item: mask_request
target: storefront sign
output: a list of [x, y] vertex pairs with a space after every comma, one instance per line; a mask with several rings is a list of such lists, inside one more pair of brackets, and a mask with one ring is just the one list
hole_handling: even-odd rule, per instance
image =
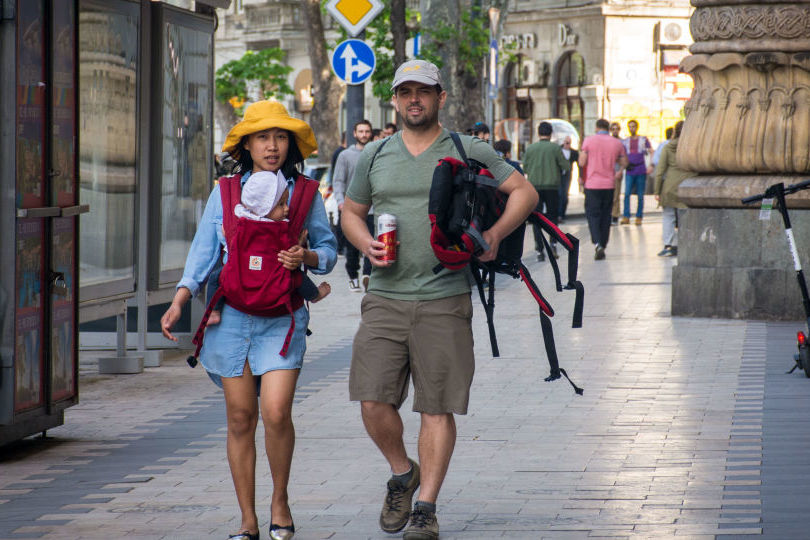
[[537, 48], [537, 41], [534, 33], [525, 33], [523, 34], [509, 34], [505, 35], [500, 38], [500, 45], [503, 49], [508, 46], [516, 46], [517, 49]]
[[573, 32], [569, 26], [561, 22], [558, 26], [558, 42], [560, 46], [573, 46], [577, 44], [578, 38], [577, 34], [573, 33]]

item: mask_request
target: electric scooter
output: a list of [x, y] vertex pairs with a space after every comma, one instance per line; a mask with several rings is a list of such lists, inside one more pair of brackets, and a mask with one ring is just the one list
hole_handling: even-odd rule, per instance
[[810, 189], [810, 179], [786, 187], [781, 182], [771, 186], [763, 193], [742, 199], [742, 204], [748, 204], [765, 199], [775, 199], [776, 206], [782, 216], [789, 247], [793, 260], [797, 278], [802, 297], [806, 320], [807, 332], [797, 331], [797, 342], [798, 354], [794, 355], [795, 365], [786, 373], [791, 373], [798, 368], [804, 370], [806, 377], [810, 378], [810, 344], [808, 344], [808, 336], [810, 336], [810, 299], [793, 233], [786, 203], [785, 196], [806, 189]]

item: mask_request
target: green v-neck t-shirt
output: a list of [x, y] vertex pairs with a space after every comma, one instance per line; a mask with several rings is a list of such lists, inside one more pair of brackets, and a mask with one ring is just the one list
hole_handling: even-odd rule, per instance
[[[381, 214], [391, 214], [396, 216], [398, 248], [396, 262], [387, 268], [373, 267], [368, 291], [387, 298], [403, 300], [433, 300], [470, 292], [470, 286], [466, 271], [452, 271], [445, 269], [438, 273], [432, 271], [439, 263], [430, 246], [430, 223], [428, 213], [429, 194], [434, 171], [440, 159], [447, 157], [461, 158], [448, 132], [445, 128], [430, 147], [417, 156], [413, 156], [403, 143], [401, 130], [385, 139], [368, 144], [359, 158], [346, 196], [357, 203], [374, 205], [375, 222]], [[462, 145], [468, 157], [486, 165], [500, 185], [516, 170], [504, 161], [486, 141], [460, 134]], [[370, 162], [381, 144], [385, 144], [374, 159], [369, 170]]]

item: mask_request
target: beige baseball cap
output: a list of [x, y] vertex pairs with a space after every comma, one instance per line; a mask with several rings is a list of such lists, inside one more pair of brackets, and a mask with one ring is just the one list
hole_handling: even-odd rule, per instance
[[405, 82], [416, 82], [432, 86], [437, 85], [442, 85], [441, 76], [438, 67], [433, 63], [423, 60], [410, 60], [400, 65], [396, 71], [390, 90], [395, 90], [399, 85]]

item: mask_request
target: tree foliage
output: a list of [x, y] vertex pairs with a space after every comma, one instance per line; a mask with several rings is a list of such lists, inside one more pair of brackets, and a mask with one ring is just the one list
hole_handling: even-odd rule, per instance
[[486, 25], [486, 17], [482, 15], [479, 7], [474, 6], [470, 9], [461, 11], [459, 20], [457, 25], [440, 19], [433, 27], [425, 28], [425, 35], [430, 39], [421, 52], [421, 56], [440, 67], [444, 65], [445, 55], [442, 54], [445, 47], [455, 47], [457, 52], [459, 73], [474, 76], [481, 73], [482, 62], [486, 57], [489, 50], [489, 31]]
[[264, 99], [279, 98], [295, 93], [286, 80], [293, 67], [283, 64], [285, 52], [278, 48], [268, 48], [260, 51], [247, 50], [241, 58], [227, 62], [216, 71], [215, 78], [216, 99], [223, 103], [230, 103], [240, 116], [251, 86], [257, 87]]

